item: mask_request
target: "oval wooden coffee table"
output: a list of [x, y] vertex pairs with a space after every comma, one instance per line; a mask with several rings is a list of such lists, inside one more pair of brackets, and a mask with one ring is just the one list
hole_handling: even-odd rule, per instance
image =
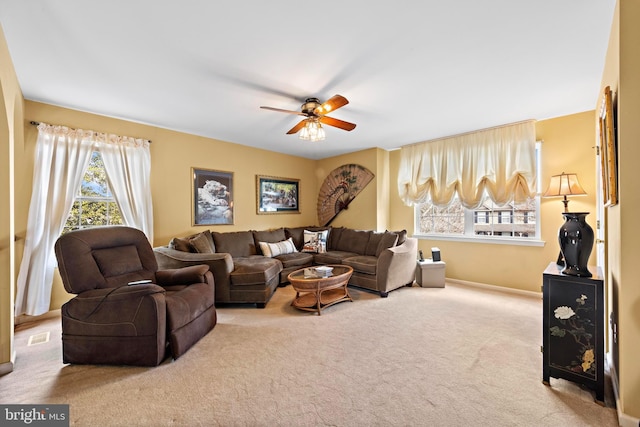
[[310, 311], [316, 311], [320, 316], [322, 309], [337, 303], [345, 301], [353, 301], [348, 291], [347, 284], [354, 270], [351, 267], [343, 265], [328, 265], [333, 268], [330, 276], [323, 276], [316, 273], [313, 267], [297, 270], [289, 274], [288, 278], [293, 287], [296, 291], [296, 296], [291, 305], [301, 310]]

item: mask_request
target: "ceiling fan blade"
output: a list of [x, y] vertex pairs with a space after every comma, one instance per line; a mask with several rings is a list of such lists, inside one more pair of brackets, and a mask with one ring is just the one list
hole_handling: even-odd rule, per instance
[[277, 108], [265, 106], [261, 106], [260, 108], [274, 111], [292, 114], [301, 115], [305, 115], [305, 114], [299, 111], [288, 110], [284, 109]]
[[317, 114], [323, 115], [336, 110], [341, 107], [349, 103], [349, 101], [344, 97], [340, 95], [335, 95], [325, 102], [313, 112]]
[[306, 122], [306, 119], [302, 120], [291, 129], [286, 133], [288, 134], [294, 134], [301, 130], [304, 126]]
[[324, 124], [332, 126], [337, 127], [344, 130], [349, 131], [353, 130], [356, 126], [356, 124], [355, 124], [341, 120], [326, 116], [324, 116], [319, 118], [319, 121]]

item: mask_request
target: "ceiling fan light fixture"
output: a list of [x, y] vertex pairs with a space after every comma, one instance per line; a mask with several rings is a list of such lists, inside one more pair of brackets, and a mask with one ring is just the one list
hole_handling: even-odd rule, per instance
[[317, 98], [307, 98], [302, 106], [300, 111], [296, 111], [264, 106], [259, 107], [264, 109], [291, 114], [306, 116], [306, 118], [301, 120], [286, 133], [288, 135], [294, 134], [299, 132], [299, 138], [304, 140], [317, 141], [325, 140], [325, 131], [322, 126], [322, 124], [338, 128], [347, 131], [352, 131], [357, 125], [342, 120], [327, 116], [326, 114], [336, 110], [349, 103], [347, 99], [340, 95], [335, 95], [322, 104]]
[[303, 140], [308, 140], [313, 142], [320, 141], [325, 139], [325, 132], [317, 118], [310, 118], [305, 120], [305, 126], [300, 130], [299, 138]]

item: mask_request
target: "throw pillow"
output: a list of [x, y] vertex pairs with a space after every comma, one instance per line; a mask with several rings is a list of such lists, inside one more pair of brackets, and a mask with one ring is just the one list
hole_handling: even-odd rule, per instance
[[204, 232], [196, 235], [189, 239], [189, 242], [191, 246], [196, 253], [215, 253], [215, 249], [211, 242]]
[[303, 240], [304, 242], [302, 252], [317, 253], [322, 253], [326, 252], [326, 244], [328, 236], [329, 230], [319, 231], [314, 231], [304, 230]]
[[186, 239], [174, 237], [170, 241], [168, 246], [169, 248], [185, 252], [192, 252], [192, 248], [190, 244], [188, 239]]
[[396, 244], [396, 245], [400, 245], [405, 242], [407, 235], [407, 230], [404, 230], [404, 229], [400, 231], [396, 231], [396, 234], [398, 234], [398, 240]]
[[406, 229], [404, 229], [400, 231], [391, 231], [392, 233], [396, 233], [398, 236], [398, 240], [396, 243], [397, 246], [399, 246], [405, 242], [406, 241], [407, 233]]
[[259, 242], [260, 248], [264, 256], [271, 258], [280, 255], [298, 252], [293, 242], [292, 238], [279, 242], [275, 243]]

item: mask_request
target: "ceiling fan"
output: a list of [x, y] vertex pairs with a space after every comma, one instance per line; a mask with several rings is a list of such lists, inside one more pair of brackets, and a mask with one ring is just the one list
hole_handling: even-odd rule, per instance
[[294, 134], [302, 130], [300, 138], [305, 139], [317, 140], [324, 139], [324, 131], [319, 124], [323, 124], [335, 127], [348, 131], [353, 130], [356, 126], [355, 124], [327, 116], [327, 114], [349, 103], [347, 99], [340, 95], [335, 95], [322, 104], [318, 98], [307, 98], [301, 107], [301, 111], [296, 111], [264, 106], [259, 107], [261, 108], [279, 112], [307, 116], [287, 132], [287, 134]]

